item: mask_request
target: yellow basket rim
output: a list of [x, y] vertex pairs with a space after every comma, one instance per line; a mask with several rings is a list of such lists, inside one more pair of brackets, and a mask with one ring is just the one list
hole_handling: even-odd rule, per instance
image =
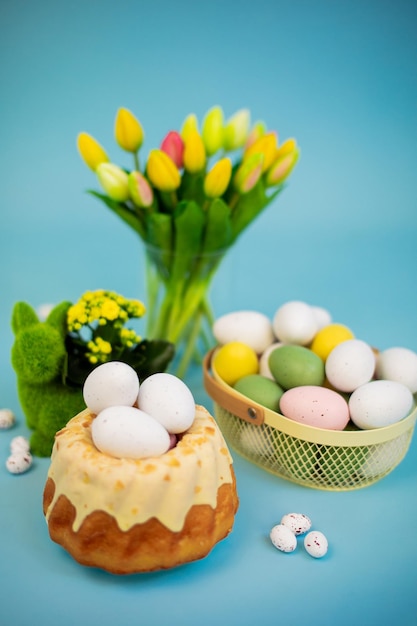
[[417, 417], [417, 406], [404, 418], [398, 422], [384, 427], [367, 430], [349, 430], [339, 431], [319, 428], [298, 423], [253, 401], [234, 389], [222, 380], [213, 366], [212, 357], [216, 349], [216, 347], [206, 354], [203, 363], [203, 373], [205, 389], [212, 399], [223, 408], [243, 420], [258, 426], [266, 424], [286, 434], [312, 443], [345, 447], [368, 446], [383, 443], [397, 437], [413, 428]]

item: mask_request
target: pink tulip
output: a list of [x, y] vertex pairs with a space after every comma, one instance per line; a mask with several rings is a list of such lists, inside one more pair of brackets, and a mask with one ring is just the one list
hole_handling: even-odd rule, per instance
[[177, 131], [170, 131], [163, 140], [161, 144], [160, 149], [167, 154], [180, 170], [183, 166], [183, 161], [184, 143], [180, 135]]

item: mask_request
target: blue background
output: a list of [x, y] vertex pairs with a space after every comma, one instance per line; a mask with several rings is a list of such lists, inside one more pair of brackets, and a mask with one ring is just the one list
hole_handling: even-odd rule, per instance
[[[228, 117], [243, 106], [278, 131], [281, 140], [295, 135], [303, 153], [286, 191], [243, 235], [224, 262], [213, 288], [213, 304], [217, 315], [241, 308], [257, 309], [271, 316], [286, 300], [299, 299], [328, 308], [334, 319], [350, 326], [357, 336], [383, 349], [397, 344], [417, 350], [416, 310], [417, 158], [417, 6], [415, 1], [218, 1], [208, 3], [89, 0], [69, 2], [2, 0], [0, 7], [1, 218], [0, 225], [0, 406], [14, 409], [19, 420], [14, 430], [0, 434], [0, 453], [6, 460], [11, 436], [26, 433], [10, 361], [10, 315], [15, 300], [26, 300], [36, 307], [47, 302], [76, 301], [86, 289], [111, 288], [126, 296], [144, 298], [142, 252], [136, 236], [85, 191], [98, 185], [77, 154], [76, 135], [84, 130], [96, 137], [119, 165], [131, 166], [113, 139], [114, 114], [121, 105], [132, 110], [142, 122], [146, 135], [144, 155], [192, 111], [201, 119], [208, 108], [219, 103]], [[393, 473], [376, 485], [356, 492], [327, 493], [290, 485], [235, 457], [241, 505], [233, 534], [202, 562], [164, 574], [118, 579], [78, 567], [49, 540], [39, 504], [48, 462], [39, 459], [28, 474], [16, 478], [0, 467], [0, 573], [3, 581], [0, 617], [22, 626], [29, 623], [150, 624], [252, 624], [265, 620], [290, 624], [400, 623], [416, 624], [417, 445], [414, 439], [407, 457]], [[288, 556], [272, 549], [267, 533], [285, 512], [305, 512], [330, 539], [330, 552], [321, 562], [311, 559], [300, 549]], [[191, 381], [196, 399], [211, 407], [198, 374]]]

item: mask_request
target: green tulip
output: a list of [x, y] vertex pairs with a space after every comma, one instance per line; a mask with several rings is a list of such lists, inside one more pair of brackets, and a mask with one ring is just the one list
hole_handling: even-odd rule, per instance
[[138, 171], [132, 171], [128, 176], [129, 193], [131, 198], [136, 206], [143, 208], [147, 208], [152, 205], [154, 197], [152, 188], [146, 178]]
[[223, 147], [223, 139], [224, 117], [223, 110], [218, 105], [208, 111], [203, 121], [202, 128], [202, 137], [207, 154], [210, 156], [214, 154]]
[[238, 192], [242, 194], [248, 193], [256, 184], [259, 180], [262, 174], [263, 168], [264, 157], [263, 153], [259, 152], [249, 156], [243, 160], [242, 164], [238, 168], [234, 177], [234, 185]]

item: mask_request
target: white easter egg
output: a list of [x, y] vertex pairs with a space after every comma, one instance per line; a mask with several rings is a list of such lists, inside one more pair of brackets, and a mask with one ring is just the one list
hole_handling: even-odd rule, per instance
[[289, 301], [280, 307], [275, 314], [272, 322], [273, 330], [277, 339], [284, 343], [303, 345], [309, 344], [318, 330], [318, 325], [316, 317], [311, 306], [301, 301]]
[[326, 376], [331, 385], [337, 390], [345, 392], [352, 392], [358, 387], [368, 382], [372, 379], [375, 369], [375, 355], [371, 347], [363, 341], [358, 339], [350, 339], [339, 344], [330, 352], [326, 360], [325, 369]]
[[310, 531], [306, 536], [304, 540], [304, 546], [306, 550], [309, 555], [315, 558], [321, 558], [327, 553], [328, 549], [328, 541], [326, 537], [322, 532], [318, 531]]
[[290, 513], [284, 515], [281, 520], [281, 524], [286, 526], [297, 536], [305, 533], [310, 530], [312, 523], [309, 517], [303, 514], [297, 513]]
[[350, 397], [348, 402], [351, 419], [358, 428], [365, 429], [370, 429], [388, 426], [399, 421], [408, 415], [413, 405], [413, 396], [410, 390], [404, 385], [395, 381], [379, 380], [374, 380], [359, 387], [354, 391]]
[[0, 409], [0, 429], [8, 429], [12, 427], [15, 423], [15, 416], [12, 410], [10, 409], [4, 408], [6, 409]]
[[262, 353], [259, 359], [259, 372], [261, 375], [271, 379], [271, 380], [275, 380], [275, 379], [270, 370], [269, 365], [269, 356], [276, 348], [280, 347], [285, 344], [279, 342], [274, 342], [265, 349]]
[[127, 458], [138, 459], [163, 455], [170, 447], [170, 437], [167, 431], [157, 420], [135, 407], [123, 406], [110, 406], [101, 411], [92, 422], [91, 429], [92, 438], [95, 445], [102, 453], [118, 458]]
[[85, 381], [83, 389], [83, 395], [85, 403], [92, 413], [97, 414], [104, 409], [111, 406], [133, 406], [136, 402], [139, 390], [139, 379], [134, 369], [125, 363], [117, 361], [109, 361], [95, 368], [88, 376]]
[[277, 524], [271, 529], [270, 534], [270, 538], [273, 545], [279, 550], [286, 553], [294, 551], [297, 545], [296, 535], [286, 526], [282, 524]]
[[143, 381], [140, 387], [138, 397], [138, 407], [149, 414], [164, 426], [168, 432], [176, 434], [184, 432], [190, 427], [194, 420], [195, 414], [195, 400], [189, 388], [180, 378], [168, 373], [157, 373], [150, 376]]
[[24, 473], [29, 470], [32, 465], [33, 461], [31, 453], [28, 451], [23, 452], [16, 452], [11, 454], [6, 461], [6, 467], [9, 472], [13, 474], [20, 474]]
[[227, 313], [220, 317], [214, 322], [212, 330], [214, 337], [218, 343], [222, 345], [234, 341], [242, 342], [252, 348], [257, 354], [261, 354], [275, 339], [271, 322], [267, 316], [257, 311], [245, 310]]
[[399, 382], [407, 386], [413, 394], [417, 392], [417, 353], [409, 349], [400, 347], [393, 347], [379, 353], [377, 357], [376, 368], [376, 374], [377, 378]]
[[10, 450], [12, 455], [21, 455], [30, 452], [30, 445], [29, 441], [26, 437], [22, 436], [16, 436], [11, 440], [10, 445]]
[[316, 320], [318, 329], [319, 330], [324, 327], [330, 325], [332, 322], [332, 317], [330, 313], [327, 309], [317, 306], [311, 306], [312, 310]]

